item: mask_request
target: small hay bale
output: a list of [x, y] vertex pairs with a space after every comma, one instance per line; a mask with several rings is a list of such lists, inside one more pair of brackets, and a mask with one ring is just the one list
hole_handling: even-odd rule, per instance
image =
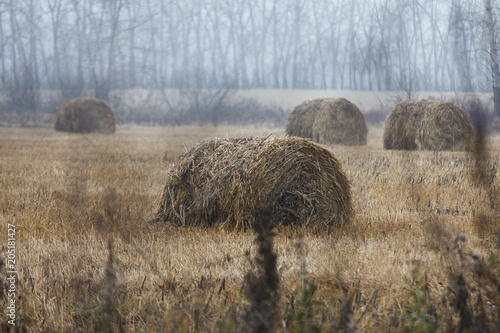
[[312, 126], [318, 110], [320, 105], [325, 99], [314, 99], [305, 101], [295, 107], [291, 112], [287, 120], [285, 131], [287, 134], [305, 138], [312, 138]]
[[348, 180], [335, 156], [329, 151], [305, 139], [291, 136], [276, 138], [271, 137], [263, 138], [250, 137], [233, 139], [212, 139], [199, 143], [169, 169], [158, 213], [158, 219], [177, 225], [188, 226], [211, 226], [228, 229], [247, 229], [253, 226], [255, 209], [270, 205], [273, 209], [271, 227], [286, 225], [299, 225], [317, 227], [339, 226], [348, 222], [353, 214], [350, 185]]
[[110, 106], [105, 101], [86, 97], [80, 97], [78, 98], [72, 99], [63, 104], [58, 110], [56, 118], [55, 127], [56, 132], [57, 131], [83, 133], [100, 133], [111, 134], [115, 132], [116, 122], [115, 116]]
[[417, 130], [421, 119], [426, 108], [433, 103], [433, 101], [423, 99], [419, 100], [410, 100], [399, 103], [389, 113], [385, 121], [383, 136], [383, 144], [385, 149], [404, 150], [416, 150], [418, 147], [416, 142], [417, 138]]
[[433, 103], [426, 108], [418, 126], [417, 143], [419, 149], [439, 151], [447, 150], [454, 151], [466, 151], [470, 150], [472, 141], [474, 134], [474, 128], [467, 112], [454, 103], [440, 101]]
[[323, 144], [365, 145], [367, 142], [367, 134], [368, 130], [364, 114], [359, 109], [356, 105], [344, 98], [337, 98], [335, 99], [325, 99], [320, 105], [313, 123], [312, 130], [313, 141]]

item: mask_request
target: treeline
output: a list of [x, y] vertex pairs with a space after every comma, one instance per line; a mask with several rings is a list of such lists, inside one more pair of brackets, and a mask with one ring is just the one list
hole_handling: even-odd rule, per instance
[[107, 99], [111, 89], [148, 88], [275, 88], [434, 91], [491, 91], [491, 31], [496, 32], [499, 13], [496, 1], [492, 1], [493, 26], [488, 24], [484, 0], [373, 0], [369, 1], [347, 0], [189, 0], [0, 0], [0, 88], [17, 98], [19, 103], [30, 103], [29, 92], [38, 89], [58, 89], [69, 97], [78, 95], [85, 89], [95, 89], [95, 97]]

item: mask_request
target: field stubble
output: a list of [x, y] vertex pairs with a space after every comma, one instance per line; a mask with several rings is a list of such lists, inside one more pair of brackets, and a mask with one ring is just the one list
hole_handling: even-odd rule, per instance
[[[255, 251], [254, 234], [206, 229], [178, 228], [152, 223], [158, 208], [166, 169], [180, 154], [208, 136], [283, 135], [280, 129], [221, 127], [194, 127], [160, 128], [129, 127], [119, 129], [115, 135], [57, 133], [48, 129], [0, 129], [0, 242], [5, 250], [8, 222], [17, 225], [19, 288], [18, 325], [24, 325], [33, 330], [104, 331], [111, 329], [177, 331], [233, 330], [249, 304], [243, 285]], [[382, 149], [382, 128], [371, 127], [366, 147], [331, 146], [351, 181], [356, 217], [350, 225], [336, 229], [330, 234], [313, 233], [300, 229], [279, 229], [274, 239], [282, 298], [277, 306], [287, 330], [295, 327], [289, 314], [299, 312], [301, 293], [314, 284], [315, 313], [311, 319], [321, 328], [337, 327], [346, 303], [349, 308], [349, 328], [364, 331], [400, 331], [413, 325], [407, 314], [414, 301], [409, 293], [417, 281], [426, 281], [425, 288], [433, 300], [446, 299], [447, 291], [456, 281], [450, 273], [457, 264], [456, 253], [471, 253], [487, 261], [495, 247], [497, 225], [485, 224], [480, 228], [473, 222], [483, 215], [498, 223], [498, 215], [492, 215], [491, 191], [500, 188], [499, 163], [500, 137], [490, 137], [489, 187], [480, 186], [471, 176], [471, 158], [466, 152], [386, 151]], [[488, 314], [498, 310], [495, 297], [484, 291], [482, 295]], [[449, 328], [461, 320], [458, 315], [450, 315]], [[470, 285], [471, 293], [486, 286]]]

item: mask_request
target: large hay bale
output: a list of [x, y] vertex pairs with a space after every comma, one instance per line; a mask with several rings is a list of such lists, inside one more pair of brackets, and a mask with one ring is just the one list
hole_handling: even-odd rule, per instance
[[278, 138], [269, 137], [263, 138], [212, 139], [199, 143], [169, 169], [158, 215], [159, 219], [177, 225], [212, 226], [229, 229], [246, 229], [253, 225], [255, 209], [270, 205], [273, 209], [272, 227], [283, 225], [304, 225], [318, 227], [340, 226], [348, 222], [353, 213], [349, 181], [342, 170], [339, 162], [331, 152], [305, 139], [289, 136]]
[[454, 103], [441, 101], [433, 103], [426, 108], [418, 126], [417, 143], [419, 149], [440, 151], [444, 150], [459, 151], [466, 151], [470, 150], [474, 133], [474, 129], [468, 113]]
[[291, 112], [287, 120], [285, 130], [287, 134], [305, 138], [312, 138], [312, 126], [318, 110], [320, 105], [324, 99], [314, 99], [305, 101], [296, 106]]
[[383, 136], [383, 144], [385, 149], [406, 150], [416, 150], [418, 147], [416, 142], [417, 138], [417, 130], [421, 119], [425, 110], [433, 101], [422, 99], [420, 100], [408, 100], [395, 105], [388, 115], [385, 121]]
[[337, 98], [335, 99], [325, 99], [320, 105], [312, 126], [312, 132], [313, 140], [322, 144], [366, 145], [367, 141], [367, 134], [368, 130], [364, 114], [359, 109], [356, 105], [344, 98]]
[[63, 104], [58, 110], [55, 125], [55, 130], [67, 132], [86, 133], [101, 133], [110, 134], [115, 132], [116, 120], [115, 116], [110, 106], [105, 101], [87, 97], [81, 97], [72, 99]]

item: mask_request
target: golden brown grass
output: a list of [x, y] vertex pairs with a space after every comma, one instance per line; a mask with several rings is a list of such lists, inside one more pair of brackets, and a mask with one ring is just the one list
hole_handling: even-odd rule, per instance
[[[19, 292], [17, 323], [35, 331], [157, 331], [234, 331], [242, 314], [250, 307], [244, 284], [255, 251], [254, 234], [202, 228], [178, 228], [148, 223], [157, 213], [168, 165], [197, 142], [209, 137], [226, 137], [283, 133], [279, 130], [261, 128], [205, 127], [153, 128], [130, 127], [118, 129], [114, 136], [58, 133], [48, 129], [0, 129], [0, 242], [3, 246], [7, 239], [7, 222], [17, 225]], [[370, 128], [367, 147], [329, 146], [340, 160], [352, 184], [353, 202], [356, 215], [351, 224], [322, 235], [302, 229], [279, 229], [274, 238], [281, 297], [276, 312], [281, 314], [280, 329], [286, 331], [299, 327], [298, 318], [288, 315], [315, 307], [310, 321], [325, 330], [350, 328], [361, 331], [401, 331], [414, 325], [406, 318], [418, 302], [407, 294], [425, 278], [425, 287], [440, 316], [449, 308], [437, 302], [443, 298], [451, 305], [456, 298], [448, 289], [459, 284], [459, 264], [466, 261], [459, 256], [471, 253], [485, 261], [496, 251], [498, 212], [492, 214], [491, 192], [471, 178], [469, 154], [463, 152], [385, 151], [382, 146], [382, 128]], [[479, 289], [485, 314], [493, 317], [498, 300], [487, 273], [480, 279], [464, 278], [471, 287], [471, 302], [476, 302]], [[497, 192], [500, 185], [499, 166], [500, 136], [490, 137], [489, 183]], [[457, 326], [461, 317], [458, 310], [438, 324], [443, 328]], [[487, 218], [484, 224], [472, 222]]]

